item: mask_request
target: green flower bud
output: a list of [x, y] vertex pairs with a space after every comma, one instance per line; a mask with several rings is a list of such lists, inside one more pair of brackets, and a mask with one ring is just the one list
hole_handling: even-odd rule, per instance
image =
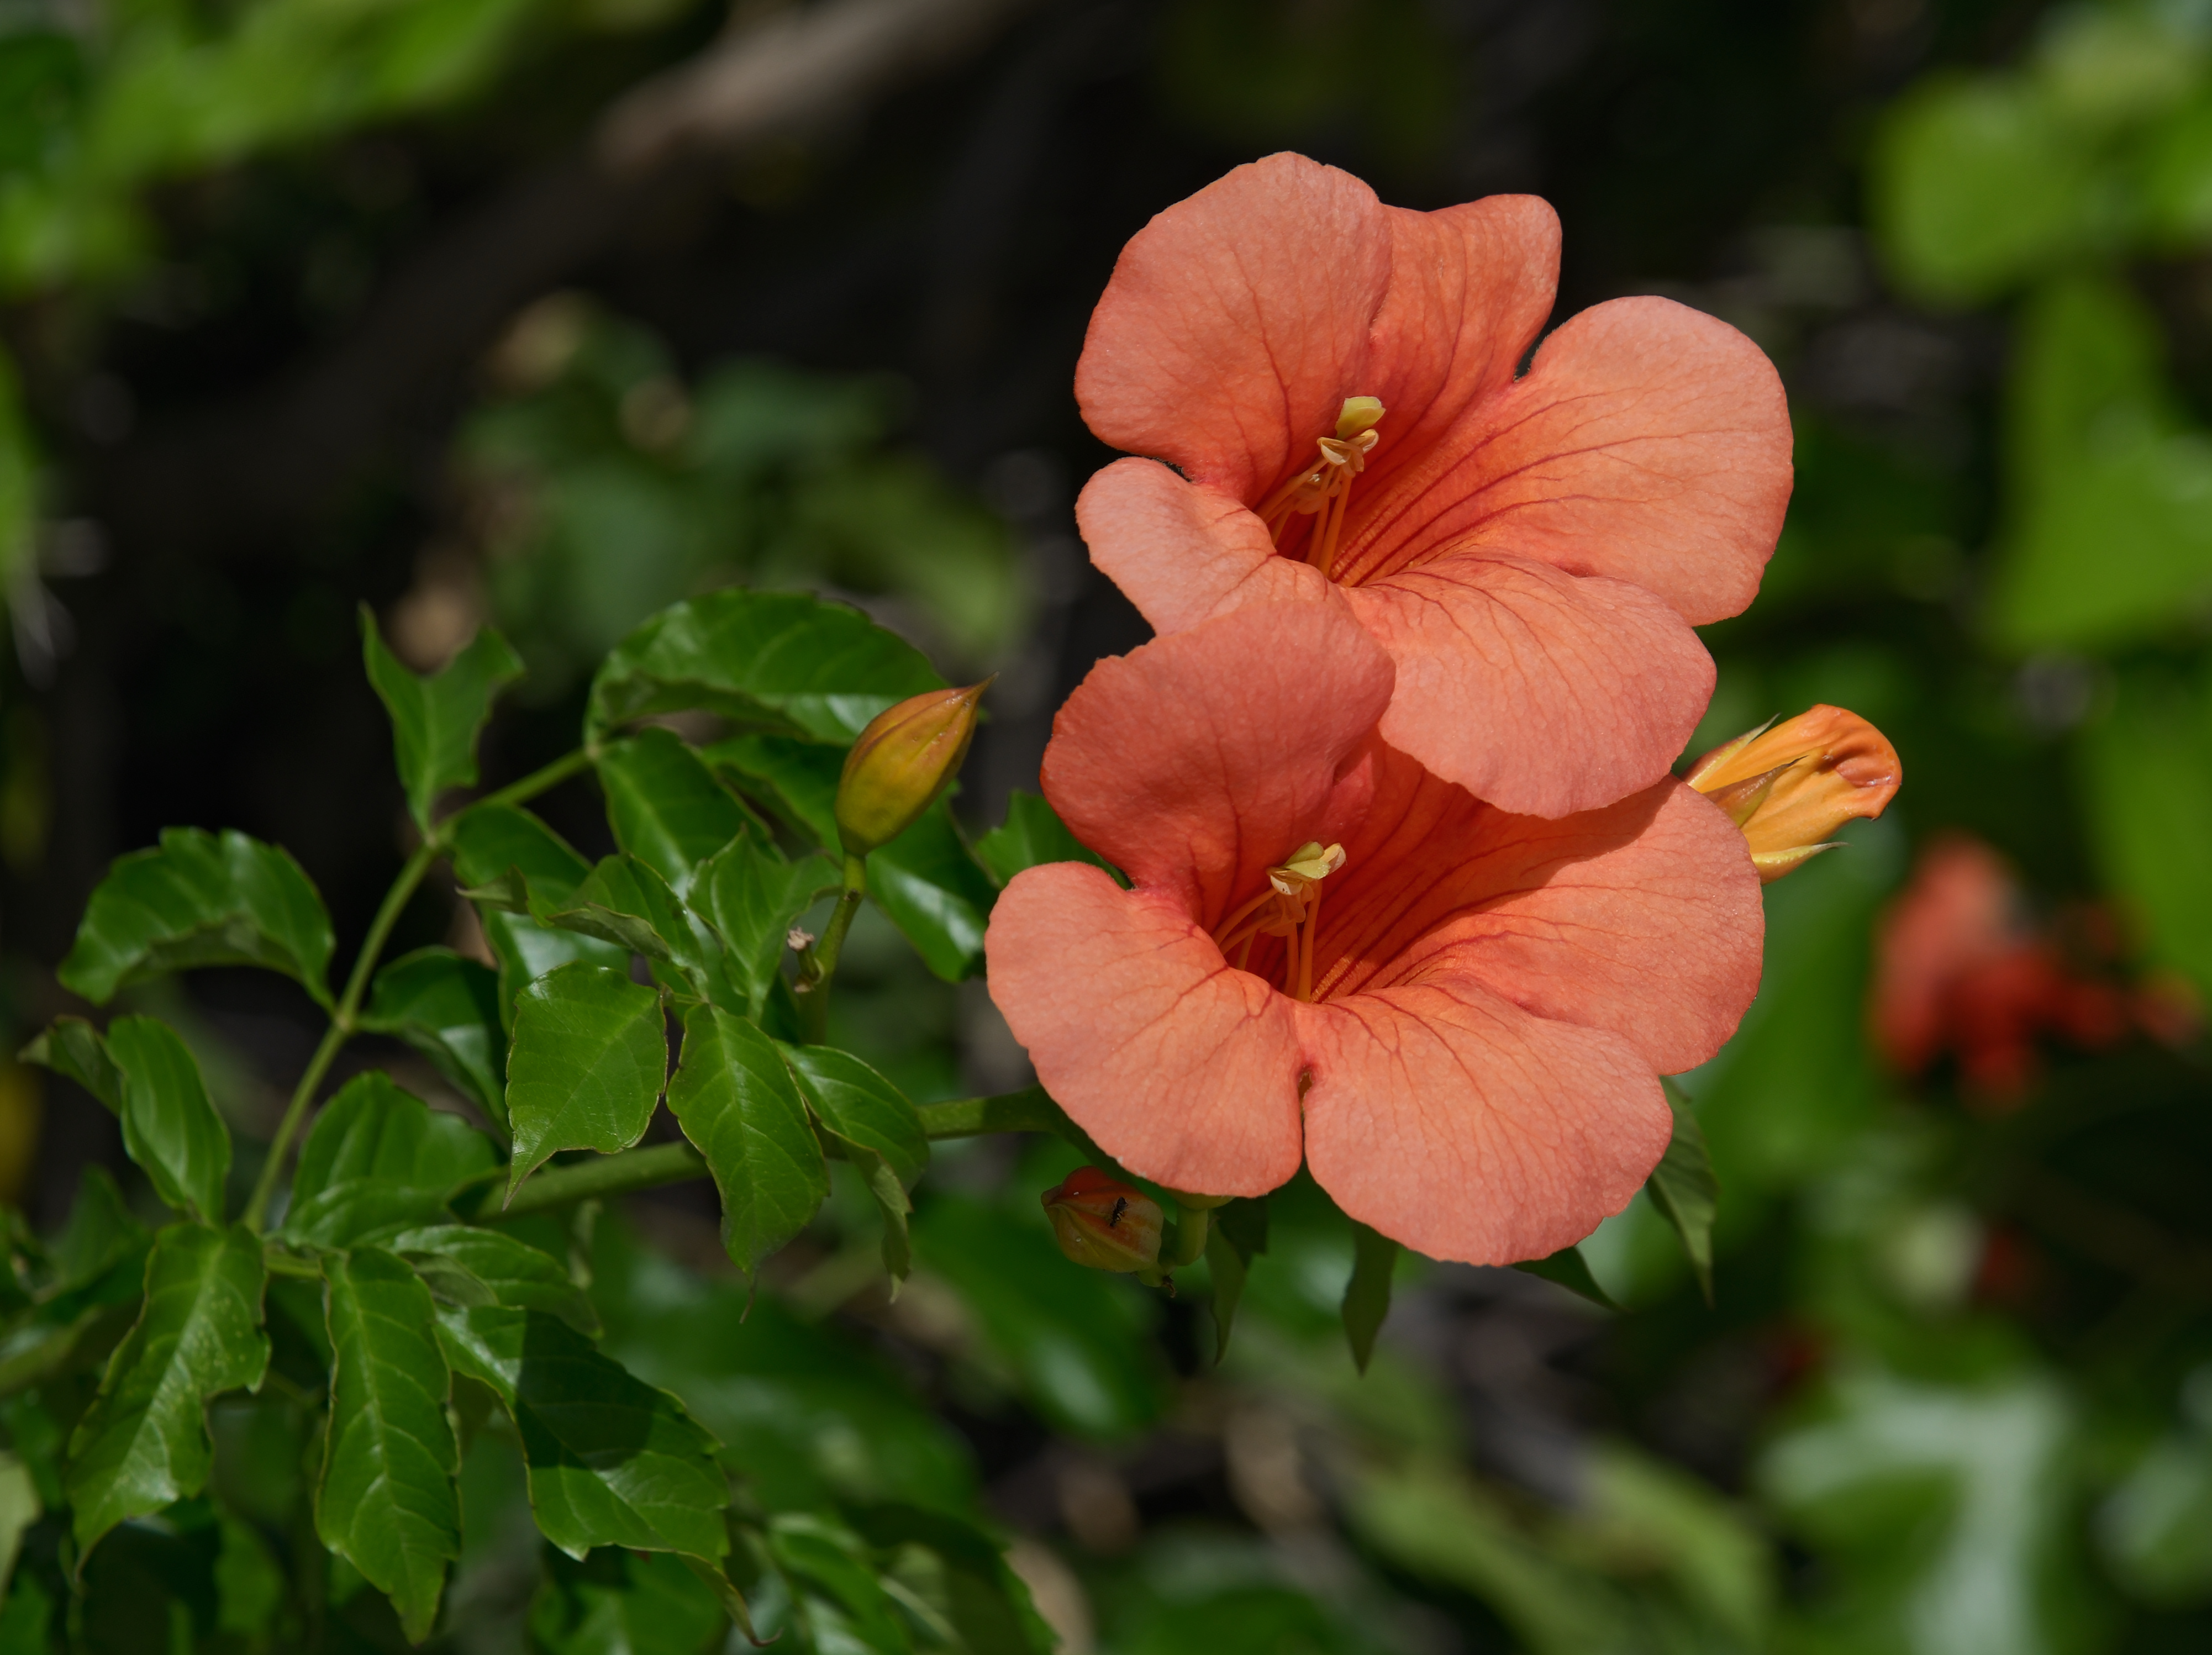
[[835, 815], [843, 848], [852, 856], [864, 856], [897, 837], [920, 817], [960, 766], [973, 735], [980, 697], [992, 679], [972, 686], [925, 692], [888, 709], [868, 724], [852, 748], [844, 764], [835, 803]]

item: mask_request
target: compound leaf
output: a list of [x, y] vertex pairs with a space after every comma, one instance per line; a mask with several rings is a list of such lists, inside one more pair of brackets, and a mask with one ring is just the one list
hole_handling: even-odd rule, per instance
[[771, 844], [749, 829], [738, 834], [700, 870], [692, 900], [713, 923], [725, 945], [726, 981], [738, 1011], [757, 1019], [765, 1009], [793, 923], [821, 895], [838, 888], [842, 879], [836, 863], [818, 852], [789, 861]]
[[505, 1123], [504, 1091], [507, 1039], [501, 1025], [498, 972], [447, 948], [432, 946], [390, 961], [378, 971], [360, 1025], [365, 1031], [395, 1036], [431, 1060], [441, 1074], [495, 1123]]
[[726, 844], [747, 821], [746, 810], [682, 739], [665, 728], [650, 727], [604, 747], [596, 763], [606, 800], [609, 821], [620, 848], [651, 866], [680, 897], [688, 894], [699, 865]]
[[91, 896], [72, 949], [57, 972], [64, 987], [96, 1004], [104, 1004], [125, 984], [173, 970], [202, 966], [240, 964], [261, 966], [292, 976], [325, 1008], [332, 1003], [325, 977], [334, 944], [330, 922], [314, 887], [288, 853], [231, 830], [218, 836], [195, 829], [173, 828], [164, 831], [158, 847], [119, 857]]
[[406, 1262], [381, 1249], [368, 1248], [325, 1258], [326, 1326], [332, 1348], [330, 1418], [315, 1509], [317, 1535], [393, 1602], [409, 1640], [420, 1643], [434, 1625], [447, 1563], [459, 1555], [459, 1450], [446, 1409], [450, 1378], [435, 1329], [435, 1308], [429, 1290]]
[[495, 629], [485, 628], [439, 672], [424, 678], [412, 672], [388, 651], [379, 635], [373, 613], [365, 604], [361, 611], [366, 674], [386, 708], [392, 724], [395, 764], [415, 821], [427, 832], [436, 800], [449, 788], [474, 784], [477, 778], [477, 741], [499, 691], [524, 674], [522, 662]]
[[260, 1239], [240, 1226], [223, 1230], [182, 1223], [160, 1232], [149, 1258], [144, 1302], [137, 1323], [110, 1360], [98, 1394], [74, 1430], [65, 1480], [80, 1558], [116, 1524], [198, 1493], [206, 1482], [213, 1457], [204, 1409], [207, 1399], [227, 1390], [258, 1387], [268, 1364], [270, 1346], [262, 1329], [262, 1299], [265, 1279]]
[[509, 1195], [544, 1160], [558, 1150], [582, 1147], [609, 1154], [629, 1147], [641, 1136], [663, 1091], [668, 1062], [659, 994], [613, 970], [580, 961], [562, 967], [527, 985], [518, 1000], [508, 1080], [507, 1107], [514, 1140]]
[[854, 1055], [830, 1047], [779, 1044], [779, 1049], [810, 1109], [826, 1130], [848, 1146], [866, 1149], [883, 1158], [902, 1183], [911, 1183], [927, 1165], [930, 1153], [926, 1131], [914, 1105], [896, 1086]]
[[877, 904], [909, 940], [933, 974], [951, 983], [963, 980], [981, 967], [983, 935], [998, 889], [971, 852], [944, 798], [938, 799], [912, 827], [867, 858], [868, 891]]
[[680, 602], [643, 623], [610, 654], [594, 678], [586, 722], [587, 737], [648, 715], [686, 709], [708, 709], [750, 729], [841, 745], [850, 742], [878, 712], [913, 695], [944, 686], [921, 652], [850, 607], [805, 595], [731, 588]]
[[720, 1009], [702, 1005], [686, 1012], [679, 1066], [668, 1087], [668, 1102], [685, 1135], [706, 1158], [722, 1202], [722, 1240], [732, 1261], [748, 1275], [801, 1230], [830, 1192], [826, 1165], [792, 1074], [774, 1044], [752, 1024]]
[[[591, 873], [591, 865], [535, 816], [514, 806], [478, 806], [461, 813], [452, 822], [454, 870], [464, 889], [495, 886], [512, 873], [521, 875], [528, 896], [556, 909], [564, 904]], [[526, 911], [509, 911], [480, 901], [477, 909], [485, 935], [499, 963], [499, 1001], [503, 1025], [511, 1031], [516, 1000], [525, 985], [563, 965], [580, 960], [620, 970], [628, 967], [629, 951], [620, 945], [542, 922]]]
[[318, 1115], [301, 1151], [283, 1232], [295, 1245], [334, 1249], [356, 1246], [447, 1217], [447, 1202], [460, 1188], [495, 1171], [500, 1156], [493, 1141], [456, 1116], [434, 1111], [380, 1071], [367, 1071], [349, 1081]]
[[1081, 843], [1043, 798], [1016, 788], [1009, 794], [1006, 821], [978, 839], [975, 846], [975, 856], [1001, 887], [1028, 867], [1059, 861], [1087, 861], [1113, 873], [1112, 866]]
[[157, 1019], [137, 1016], [116, 1019], [106, 1033], [106, 1050], [122, 1081], [121, 1121], [126, 1153], [148, 1175], [162, 1201], [205, 1224], [220, 1225], [232, 1152], [229, 1131], [209, 1098], [194, 1057], [174, 1031]]
[[123, 1106], [123, 1077], [114, 1063], [98, 1030], [83, 1019], [65, 1016], [58, 1018], [21, 1051], [21, 1060], [46, 1068], [78, 1085], [112, 1112], [120, 1115]]
[[394, 1235], [385, 1246], [412, 1264], [434, 1295], [443, 1303], [464, 1309], [495, 1306], [541, 1311], [559, 1317], [582, 1333], [595, 1336], [599, 1330], [598, 1314], [562, 1262], [501, 1229], [451, 1224], [424, 1226]]

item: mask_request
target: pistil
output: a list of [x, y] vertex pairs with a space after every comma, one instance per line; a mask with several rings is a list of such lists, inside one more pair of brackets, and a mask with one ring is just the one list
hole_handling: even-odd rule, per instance
[[1313, 465], [1286, 480], [1258, 508], [1279, 550], [1287, 551], [1296, 518], [1303, 515], [1315, 519], [1304, 557], [1325, 575], [1330, 575], [1337, 551], [1352, 481], [1364, 470], [1368, 456], [1379, 441], [1378, 424], [1386, 410], [1377, 398], [1355, 396], [1342, 402], [1334, 435], [1317, 439], [1318, 457]]
[[1311, 1001], [1314, 940], [1318, 927], [1322, 881], [1343, 866], [1345, 856], [1341, 845], [1323, 846], [1317, 841], [1301, 845], [1283, 864], [1267, 869], [1267, 885], [1230, 914], [1215, 930], [1212, 938], [1226, 958], [1234, 948], [1236, 968], [1245, 969], [1255, 939], [1262, 934], [1279, 937], [1285, 946], [1281, 989], [1304, 1002]]

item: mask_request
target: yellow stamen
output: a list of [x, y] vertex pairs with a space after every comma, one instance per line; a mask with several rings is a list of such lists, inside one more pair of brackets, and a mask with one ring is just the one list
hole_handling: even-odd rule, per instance
[[1340, 844], [1323, 846], [1316, 840], [1300, 846], [1282, 864], [1267, 869], [1267, 886], [1232, 911], [1214, 930], [1213, 939], [1225, 958], [1235, 948], [1237, 970], [1245, 969], [1255, 939], [1263, 934], [1279, 937], [1285, 942], [1282, 989], [1303, 1001], [1311, 999], [1314, 939], [1317, 930], [1322, 881], [1344, 865], [1345, 855]]
[[1317, 438], [1318, 462], [1286, 480], [1257, 509], [1279, 551], [1287, 551], [1295, 515], [1313, 516], [1315, 520], [1305, 557], [1325, 575], [1330, 573], [1336, 555], [1352, 480], [1364, 471], [1368, 456], [1380, 441], [1376, 427], [1386, 411], [1378, 399], [1356, 396], [1342, 402], [1334, 435]]

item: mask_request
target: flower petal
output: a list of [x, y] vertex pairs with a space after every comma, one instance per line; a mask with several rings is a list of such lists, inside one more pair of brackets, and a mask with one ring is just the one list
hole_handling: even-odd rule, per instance
[[1326, 577], [1304, 562], [1278, 556], [1261, 520], [1237, 502], [1212, 489], [1187, 482], [1161, 464], [1127, 458], [1103, 468], [1085, 487], [1076, 504], [1077, 522], [1096, 565], [1112, 580], [1157, 630], [1172, 633], [1244, 603], [1325, 599], [1331, 591]]
[[1366, 581], [1453, 544], [1469, 544], [1639, 585], [1661, 595], [1694, 625], [1735, 615], [1751, 601], [1779, 530], [1791, 487], [1791, 434], [1782, 386], [1771, 364], [1754, 344], [1728, 325], [1665, 299], [1616, 300], [1577, 314], [1546, 339], [1526, 377], [1467, 415], [1460, 429], [1429, 446], [1419, 461], [1355, 493], [1336, 567], [1340, 579]]
[[1329, 806], [1340, 769], [1368, 737], [1389, 702], [1393, 673], [1387, 655], [1340, 604], [1251, 605], [1098, 664], [1060, 709], [1040, 770], [1045, 794], [1078, 837], [1143, 885], [1166, 889], [1208, 928], [1221, 920], [1231, 899], [1260, 885], [1263, 871], [1313, 834]]
[[1299, 1166], [1298, 1051], [1291, 1002], [1249, 974], [1229, 969], [1206, 934], [1164, 893], [1121, 891], [1101, 869], [1062, 862], [1022, 872], [999, 898], [985, 938], [991, 995], [1049, 1093], [1123, 1167], [1178, 1190], [1217, 1195], [1256, 1196], [1283, 1183]]
[[1358, 833], [1345, 837], [1346, 867], [1330, 880], [1316, 954], [1317, 991], [1330, 1000], [1417, 981], [1449, 980], [1480, 987], [1537, 1015], [1620, 1034], [1657, 1071], [1672, 1074], [1705, 1062], [1733, 1031], [1759, 983], [1764, 932], [1760, 886], [1741, 835], [1711, 803], [1671, 778], [1607, 808], [1551, 820], [1499, 812], [1435, 779], [1409, 758], [1383, 747]]
[[1694, 632], [1666, 603], [1641, 588], [1613, 580], [1579, 577], [1526, 560], [1455, 552], [1343, 593], [1354, 614], [1387, 648], [1398, 670], [1394, 701], [1381, 727], [1384, 740], [1504, 810], [1551, 818], [1607, 805], [1662, 777], [1693, 730], [1713, 690], [1714, 666]]
[[1656, 1076], [1631, 1044], [1613, 1033], [1537, 1017], [1470, 983], [1415, 982], [1297, 1010], [1300, 1033], [1314, 1080], [1304, 1100], [1307, 1160], [1316, 1180], [1352, 1217], [1434, 1258], [1500, 1264], [1543, 1256], [1579, 1240], [1630, 1201], [1666, 1149], [1673, 1123]]
[[1247, 165], [1158, 215], [1126, 246], [1091, 320], [1076, 378], [1077, 397], [1092, 431], [1116, 448], [1167, 458], [1194, 479], [1250, 505], [1297, 465], [1313, 460], [1315, 439], [1331, 434], [1346, 397], [1375, 395], [1389, 410], [1373, 469], [1385, 475], [1416, 432], [1443, 433], [1471, 405], [1507, 384], [1551, 308], [1558, 263], [1559, 222], [1546, 204], [1529, 197], [1497, 197], [1431, 214], [1383, 207], [1358, 179], [1287, 153]]

